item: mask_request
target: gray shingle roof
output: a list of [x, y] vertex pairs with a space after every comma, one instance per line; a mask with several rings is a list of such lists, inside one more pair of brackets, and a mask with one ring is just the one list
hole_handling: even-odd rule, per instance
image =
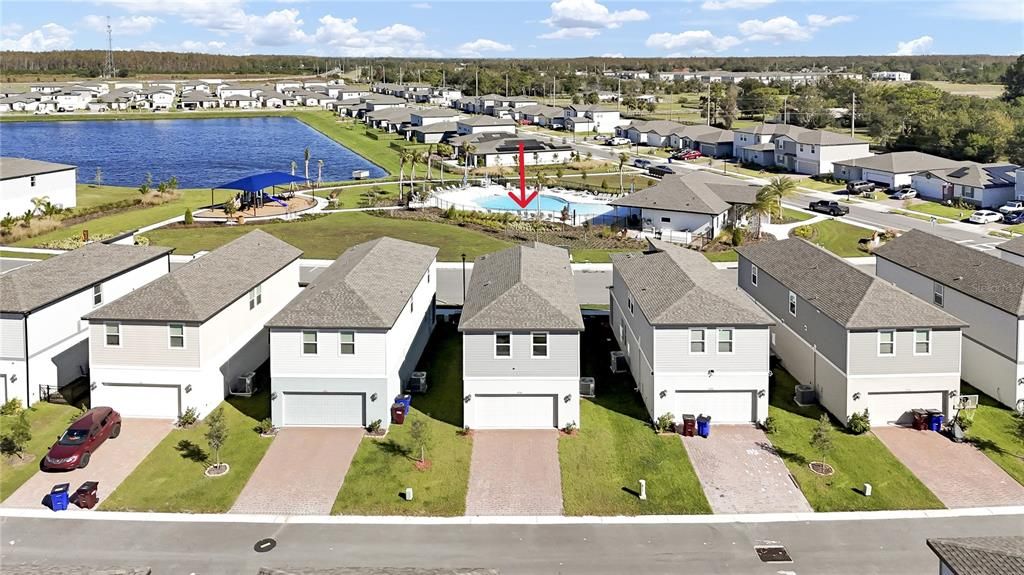
[[1024, 257], [1024, 236], [1018, 236], [1015, 238], [997, 245], [996, 248], [1019, 256]]
[[858, 139], [854, 137], [825, 130], [804, 130], [786, 134], [784, 134], [788, 137], [799, 143], [803, 144], [824, 146], [831, 145], [840, 145], [863, 144], [867, 146], [868, 142]]
[[801, 239], [792, 238], [784, 240], [763, 242], [740, 247], [736, 251], [760, 269], [830, 318], [850, 330], [868, 330], [884, 328], [958, 328], [966, 325], [960, 320], [885, 281], [870, 275], [821, 248]]
[[757, 125], [744, 128], [736, 128], [734, 132], [754, 134], [757, 135], [770, 135], [774, 136], [787, 135], [795, 137], [798, 133], [812, 131], [808, 129], [796, 125], [783, 124], [763, 123]]
[[1019, 317], [1024, 316], [1024, 267], [919, 230], [912, 230], [874, 250], [875, 256], [883, 258], [979, 300]]
[[668, 136], [677, 131], [686, 128], [686, 126], [677, 122], [666, 120], [655, 120], [651, 121], [634, 121], [623, 129], [626, 130], [631, 129], [635, 129], [640, 133], [645, 133], [652, 132], [661, 136]]
[[630, 207], [715, 215], [726, 212], [733, 203], [751, 204], [754, 200], [759, 189], [755, 186], [719, 182], [694, 174], [665, 176], [659, 183], [610, 202], [612, 206]]
[[686, 248], [658, 241], [651, 241], [652, 246], [658, 251], [644, 253], [612, 254], [613, 268], [622, 278], [633, 298], [651, 325], [747, 325], [768, 326], [774, 323], [768, 314], [763, 310], [733, 282], [727, 281], [712, 263], [700, 253]]
[[437, 122], [425, 125], [415, 126], [408, 128], [412, 132], [417, 132], [426, 134], [452, 132], [457, 132], [458, 128], [457, 122], [451, 121], [444, 121], [442, 122]]
[[461, 113], [457, 110], [449, 108], [428, 108], [424, 109], [410, 109], [410, 113], [417, 116], [425, 118], [446, 118], [459, 116]]
[[929, 173], [947, 182], [978, 188], [1015, 186], [1017, 165], [1011, 164], [981, 164], [974, 162], [963, 162], [959, 166], [950, 168], [925, 170]]
[[0, 180], [5, 180], [34, 175], [38, 175], [75, 169], [76, 166], [16, 157], [0, 157]]
[[14, 313], [28, 313], [139, 266], [165, 256], [172, 249], [162, 247], [111, 245], [96, 242], [37, 263], [18, 268], [0, 276], [0, 311]]
[[459, 326], [460, 330], [511, 330], [520, 329], [583, 330], [583, 322], [576, 295], [573, 276], [567, 250], [536, 242], [517, 246], [476, 258]]
[[927, 544], [941, 561], [952, 570], [953, 575], [1024, 575], [1024, 537], [1016, 536], [993, 536], [989, 537], [979, 537], [928, 539]]
[[383, 237], [348, 248], [297, 297], [268, 322], [268, 327], [389, 329], [393, 326], [437, 255], [438, 248], [386, 237]]
[[459, 119], [458, 123], [470, 126], [504, 126], [515, 125], [515, 121], [509, 118], [498, 118], [490, 116], [471, 116], [471, 117]]
[[203, 256], [85, 316], [88, 320], [171, 321], [203, 323], [300, 257], [302, 251], [260, 230], [255, 230]]
[[916, 151], [905, 151], [874, 155], [853, 159], [836, 161], [832, 163], [839, 165], [849, 166], [892, 173], [915, 173], [933, 169], [939, 169], [960, 166], [960, 162]]

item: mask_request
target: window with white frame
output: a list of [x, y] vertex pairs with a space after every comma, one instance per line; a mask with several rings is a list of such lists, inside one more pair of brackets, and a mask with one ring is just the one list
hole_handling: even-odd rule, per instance
[[758, 274], [759, 270], [756, 265], [751, 265], [751, 281], [752, 285], [757, 286], [758, 284]]
[[718, 353], [728, 354], [733, 352], [733, 344], [734, 330], [731, 328], [718, 328], [718, 345], [717, 347]]
[[102, 284], [96, 284], [93, 288], [93, 303], [94, 307], [103, 304], [103, 299]]
[[37, 180], [36, 176], [30, 176], [30, 187], [35, 187], [37, 182]]
[[355, 333], [351, 331], [343, 331], [339, 333], [340, 349], [340, 353], [343, 355], [355, 355]]
[[914, 344], [915, 346], [914, 351], [915, 355], [930, 355], [931, 349], [931, 329], [916, 329], [914, 333]]
[[531, 334], [532, 342], [532, 357], [539, 358], [548, 357], [548, 333], [544, 332], [535, 332]]
[[495, 333], [495, 357], [511, 357], [512, 346], [511, 337], [511, 333], [505, 332]]
[[690, 329], [690, 352], [696, 354], [703, 354], [706, 350], [706, 330], [702, 328]]
[[795, 317], [797, 314], [796, 310], [797, 306], [797, 298], [795, 293], [789, 291], [788, 298], [788, 307], [789, 313]]
[[940, 307], [944, 307], [944, 287], [941, 283], [933, 282], [933, 303]]
[[181, 324], [169, 324], [169, 348], [185, 348], [185, 337], [184, 326]]
[[302, 351], [303, 355], [316, 355], [318, 352], [318, 333], [314, 331], [304, 331], [302, 334]]
[[634, 314], [634, 306], [632, 301], [631, 296], [627, 296], [627, 307], [630, 311], [631, 315]]
[[105, 345], [112, 347], [119, 347], [121, 344], [120, 324], [116, 323], [107, 323], [105, 326]]
[[879, 330], [878, 335], [878, 355], [883, 356], [890, 356], [895, 355], [895, 332], [892, 330]]
[[262, 285], [257, 285], [254, 289], [250, 290], [249, 295], [249, 309], [252, 310], [253, 309], [262, 303]]
[[620, 341], [624, 341], [625, 329], [625, 324], [624, 320], [619, 322], [619, 337]]

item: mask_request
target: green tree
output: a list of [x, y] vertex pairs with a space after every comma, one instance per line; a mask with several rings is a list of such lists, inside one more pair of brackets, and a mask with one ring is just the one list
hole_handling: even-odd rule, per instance
[[311, 152], [309, 147], [305, 147], [303, 152], [304, 160], [304, 178], [309, 182], [309, 164], [311, 156]]
[[0, 439], [0, 454], [9, 457], [17, 456], [21, 458], [28, 443], [32, 438], [31, 425], [28, 419], [28, 411], [22, 410], [15, 421]]
[[420, 417], [416, 417], [412, 422], [410, 428], [410, 437], [413, 443], [413, 449], [419, 452], [419, 462], [423, 464], [426, 460], [425, 456], [426, 448], [429, 442], [430, 436], [430, 429], [427, 423]]
[[585, 103], [590, 105], [594, 105], [598, 104], [599, 100], [598, 94], [595, 92], [589, 92], [585, 98]]
[[824, 463], [828, 455], [833, 448], [833, 442], [832, 437], [833, 431], [833, 427], [827, 414], [822, 414], [819, 418], [818, 422], [814, 428], [809, 442], [811, 447], [821, 455], [822, 463]]
[[229, 432], [222, 408], [218, 407], [206, 417], [207, 430], [205, 434], [205, 437], [211, 450], [215, 455], [216, 467], [220, 467], [222, 463], [221, 458], [221, 450], [227, 441]]
[[1024, 118], [1016, 122], [1016, 127], [1008, 142], [1007, 146], [1009, 153], [1009, 161], [1015, 164], [1024, 166]]
[[1005, 72], [999, 80], [1005, 85], [1003, 96], [1004, 101], [1015, 101], [1017, 98], [1024, 97], [1024, 54], [1021, 54], [1014, 63], [1007, 67]]
[[190, 208], [186, 207], [184, 214], [184, 225], [194, 225], [194, 218], [192, 212]]
[[153, 179], [152, 174], [147, 172], [147, 173], [143, 181], [138, 190], [142, 195], [146, 195], [151, 191], [153, 183]]
[[[787, 176], [774, 176], [769, 181], [761, 190], [767, 194], [767, 196], [775, 201], [775, 205], [773, 209], [774, 214], [781, 217], [782, 213], [782, 204], [783, 200], [793, 195], [797, 192], [797, 181]], [[767, 214], [772, 216], [772, 213]]]
[[624, 192], [623, 175], [623, 170], [624, 166], [629, 159], [629, 156], [625, 153], [620, 153], [618, 157], [618, 168], [620, 179], [620, 194]]

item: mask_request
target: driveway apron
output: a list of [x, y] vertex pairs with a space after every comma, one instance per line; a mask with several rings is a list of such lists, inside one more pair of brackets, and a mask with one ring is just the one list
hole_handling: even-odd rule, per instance
[[893, 426], [889, 427], [874, 427], [872, 431], [898, 459], [902, 461], [938, 498], [947, 507], [952, 508], [1024, 505], [1024, 488], [975, 447], [967, 443], [955, 443], [940, 433]]
[[478, 430], [474, 432], [473, 449], [465, 513], [470, 516], [525, 515], [560, 515], [562, 511], [561, 475], [558, 454], [558, 430]]
[[[91, 455], [88, 467], [67, 472], [38, 472], [3, 502], [2, 507], [35, 508], [44, 506], [44, 497], [48, 495], [55, 484], [69, 483], [72, 492], [86, 481], [97, 481], [100, 508], [104, 499], [112, 493], [173, 428], [173, 421], [168, 419], [142, 419], [126, 418], [122, 420], [121, 432], [117, 438], [107, 440]], [[80, 510], [73, 503], [68, 510]]]
[[694, 437], [681, 437], [713, 512], [717, 514], [796, 512], [811, 512], [812, 508], [791, 478], [788, 469], [773, 447], [765, 433], [755, 427], [746, 425], [716, 425], [708, 438]]
[[363, 428], [317, 427], [296, 427], [281, 429], [229, 512], [231, 513], [254, 514], [309, 515], [329, 515], [364, 432]]

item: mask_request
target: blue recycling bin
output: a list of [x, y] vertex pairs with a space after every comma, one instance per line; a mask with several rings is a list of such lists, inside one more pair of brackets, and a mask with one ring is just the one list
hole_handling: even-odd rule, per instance
[[412, 398], [411, 394], [400, 394], [395, 397], [394, 403], [403, 405], [405, 409], [405, 415], [408, 415], [409, 409], [411, 408], [411, 404]]
[[697, 417], [696, 423], [697, 431], [697, 435], [704, 438], [708, 438], [710, 433], [710, 416], [702, 416]]
[[69, 495], [70, 483], [55, 484], [50, 493], [50, 508], [54, 511], [62, 511], [67, 509], [69, 504]]
[[943, 413], [937, 410], [929, 410], [929, 430], [936, 432], [940, 432], [942, 428], [944, 421], [944, 417]]

